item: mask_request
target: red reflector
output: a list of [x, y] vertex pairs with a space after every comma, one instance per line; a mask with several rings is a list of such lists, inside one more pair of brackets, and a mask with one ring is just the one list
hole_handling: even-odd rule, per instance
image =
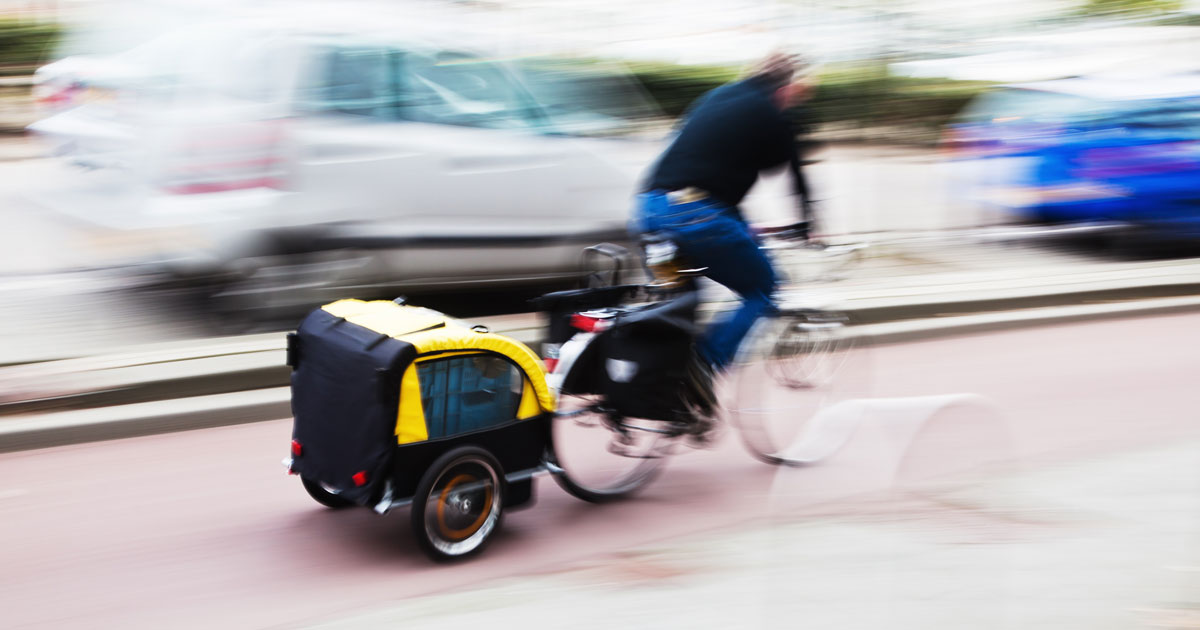
[[362, 486], [366, 484], [367, 480], [367, 475], [366, 471], [360, 471], [351, 477], [356, 486]]
[[556, 368], [559, 361], [557, 358], [551, 359], [548, 358], [543, 360], [545, 367], [547, 372], [553, 372]]
[[291, 441], [291, 452], [294, 457], [299, 457], [302, 453], [302, 445], [296, 440]]
[[597, 332], [606, 329], [610, 323], [610, 319], [604, 319], [592, 317], [580, 313], [572, 314], [571, 321], [572, 327], [583, 332]]

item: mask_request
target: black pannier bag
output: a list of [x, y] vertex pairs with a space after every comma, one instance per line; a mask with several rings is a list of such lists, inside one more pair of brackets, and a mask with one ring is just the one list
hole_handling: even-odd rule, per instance
[[[557, 359], [560, 347], [578, 332], [572, 324], [573, 315], [581, 312], [616, 307], [628, 297], [641, 290], [641, 285], [620, 285], [604, 287], [568, 290], [549, 293], [529, 301], [532, 305], [544, 314], [548, 330], [543, 346], [543, 357]], [[573, 395], [598, 394], [602, 392], [603, 381], [598, 365], [601, 343], [594, 343], [589, 345], [575, 362], [575, 367], [561, 386], [562, 392]]]
[[683, 404], [689, 393], [689, 363], [694, 360], [696, 294], [690, 293], [677, 299], [653, 305], [621, 315], [596, 343], [599, 351], [591, 356], [590, 366], [599, 381], [598, 386], [610, 407], [623, 416], [659, 420], [684, 420], [687, 416]]

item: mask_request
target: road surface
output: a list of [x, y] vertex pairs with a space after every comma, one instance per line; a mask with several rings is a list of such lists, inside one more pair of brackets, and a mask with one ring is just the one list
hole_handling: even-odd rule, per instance
[[840, 454], [813, 468], [779, 470], [752, 461], [729, 432], [713, 451], [690, 452], [671, 461], [666, 473], [635, 500], [606, 506], [588, 505], [568, 496], [543, 477], [535, 506], [508, 514], [503, 529], [482, 556], [465, 564], [434, 566], [418, 550], [408, 530], [406, 509], [381, 518], [366, 510], [328, 511], [313, 503], [280, 465], [290, 440], [288, 420], [0, 455], [0, 602], [5, 628], [91, 627], [252, 628], [296, 627], [345, 617], [426, 595], [480, 587], [504, 578], [549, 574], [586, 564], [614, 566], [613, 580], [640, 579], [638, 566], [620, 562], [624, 550], [690, 533], [733, 530], [770, 521], [803, 522], [804, 516], [892, 486], [905, 472], [928, 462], [965, 464], [964, 453], [979, 453], [1037, 467], [1093, 454], [1167, 443], [1197, 436], [1195, 374], [1200, 373], [1200, 354], [1195, 351], [1195, 316], [1177, 315], [1050, 327], [872, 348], [869, 356], [873, 421], [879, 428], [912, 416], [912, 401], [940, 400], [947, 395], [970, 394], [963, 406], [942, 408], [912, 441], [876, 437], [877, 457], [865, 457], [853, 442]]

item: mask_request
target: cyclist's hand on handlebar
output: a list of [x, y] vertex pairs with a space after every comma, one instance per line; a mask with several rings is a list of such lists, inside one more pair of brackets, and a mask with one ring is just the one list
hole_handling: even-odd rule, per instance
[[786, 240], [807, 240], [809, 237], [809, 227], [810, 225], [808, 221], [798, 221], [793, 223], [783, 224], [755, 224], [750, 227], [753, 233], [758, 236], [766, 236]]

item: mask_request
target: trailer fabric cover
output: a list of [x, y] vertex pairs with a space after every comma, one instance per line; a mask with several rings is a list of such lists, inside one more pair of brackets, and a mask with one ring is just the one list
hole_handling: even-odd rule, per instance
[[293, 458], [292, 469], [300, 475], [336, 489], [347, 499], [366, 505], [389, 475], [399, 398], [400, 373], [416, 358], [417, 350], [413, 345], [352, 323], [325, 310], [317, 309], [303, 321], [297, 332], [294, 369], [291, 376], [292, 408], [294, 417], [293, 438], [300, 446], [300, 454]]

